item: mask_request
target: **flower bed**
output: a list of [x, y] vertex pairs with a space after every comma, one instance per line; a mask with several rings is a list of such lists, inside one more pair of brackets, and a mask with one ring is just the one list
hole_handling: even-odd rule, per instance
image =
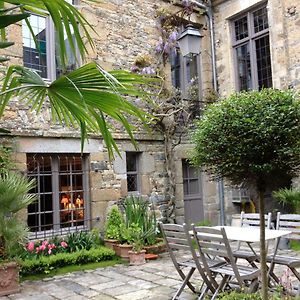
[[28, 258], [24, 260], [19, 260], [20, 270], [20, 274], [23, 275], [34, 274], [47, 273], [56, 268], [57, 268], [69, 265], [80, 265], [92, 262], [97, 262], [110, 260], [114, 258], [115, 252], [112, 250], [102, 246], [97, 247], [99, 248], [92, 248], [88, 250], [84, 249], [71, 253], [60, 253], [53, 255], [41, 255], [40, 257], [33, 259]]

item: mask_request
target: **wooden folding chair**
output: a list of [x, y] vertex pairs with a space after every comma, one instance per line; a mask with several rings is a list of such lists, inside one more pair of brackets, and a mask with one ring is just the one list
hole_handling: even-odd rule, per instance
[[[282, 214], [278, 211], [277, 218], [276, 229], [281, 230], [287, 230], [292, 232], [292, 233], [284, 237], [290, 240], [300, 240], [300, 214]], [[267, 257], [267, 262], [272, 264], [269, 271], [272, 278], [278, 283], [280, 283], [280, 281], [273, 271], [276, 264], [285, 266], [289, 268], [300, 282], [300, 273], [295, 269], [300, 268], [300, 258], [292, 256], [275, 255], [275, 258], [272, 254]]]
[[[246, 227], [248, 226], [253, 227], [259, 227], [260, 225], [260, 217], [259, 213], [246, 213], [242, 211], [241, 214], [241, 227]], [[246, 259], [253, 267], [255, 266], [254, 262], [257, 258], [257, 257], [251, 250], [247, 250], [241, 249], [241, 242], [237, 242], [237, 248], [233, 250], [233, 254], [235, 258], [237, 258]], [[271, 219], [272, 215], [270, 211], [269, 213], [264, 215], [265, 223], [265, 228], [267, 229], [271, 229], [272, 225]]]
[[[203, 283], [200, 289], [201, 293], [198, 299], [199, 300], [203, 299], [203, 297], [210, 291], [213, 295], [218, 287], [218, 284], [216, 280], [215, 281], [215, 276], [208, 276], [205, 271], [203, 264], [202, 266], [202, 261], [199, 256], [196, 252], [195, 247], [195, 243], [191, 242], [193, 241], [191, 233], [187, 225], [183, 223], [184, 232], [185, 230], [187, 240], [189, 244], [191, 253], [195, 263], [195, 265], [198, 271], [202, 278], [203, 282]], [[216, 267], [221, 265], [226, 264], [226, 260], [213, 257], [207, 257], [206, 260], [208, 267], [209, 268]], [[194, 226], [193, 224], [190, 226]]]
[[[172, 299], [172, 300], [177, 299], [182, 292], [186, 285], [188, 286], [193, 293], [197, 293], [195, 287], [191, 284], [190, 279], [197, 267], [194, 260], [192, 256], [188, 259], [182, 260], [179, 256], [178, 250], [184, 250], [190, 252], [190, 247], [186, 237], [186, 234], [182, 225], [174, 224], [166, 224], [160, 223], [160, 227], [164, 240], [165, 240], [167, 249], [170, 255], [172, 261], [176, 270], [180, 276], [182, 280], [182, 284], [176, 292]], [[186, 274], [183, 272], [183, 268], [188, 270]]]
[[[241, 289], [245, 287], [249, 287], [249, 292], [253, 292], [258, 286], [258, 277], [260, 273], [260, 270], [254, 267], [250, 266], [238, 265], [234, 257], [224, 228], [217, 229], [210, 227], [197, 227], [193, 226], [193, 231], [198, 248], [200, 258], [202, 261], [205, 271], [212, 283], [217, 274], [219, 274], [223, 277], [211, 299], [215, 299], [217, 295], [226, 285], [230, 284], [234, 278]], [[214, 267], [210, 267], [207, 261], [207, 257], [221, 260], [226, 259], [226, 264]]]

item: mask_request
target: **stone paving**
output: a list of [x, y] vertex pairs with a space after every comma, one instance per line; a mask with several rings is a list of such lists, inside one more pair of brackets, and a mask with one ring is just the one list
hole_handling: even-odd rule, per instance
[[[91, 299], [98, 300], [110, 300], [114, 299], [125, 300], [153, 299], [158, 300], [170, 300], [181, 283], [180, 279], [167, 253], [160, 255], [159, 259], [147, 262], [145, 265], [138, 266], [118, 265], [111, 267], [101, 268], [94, 270], [80, 271], [45, 279], [38, 281], [26, 281], [21, 284], [21, 289], [20, 293], [4, 297], [0, 297], [0, 300], [54, 300], [52, 299], [77, 300]], [[179, 300], [196, 300], [198, 296], [191, 292], [187, 287], [180, 296]], [[199, 276], [193, 275], [193, 281], [199, 285]], [[296, 255], [295, 252], [288, 251], [290, 256], [292, 254]], [[282, 268], [275, 273], [282, 272]]]

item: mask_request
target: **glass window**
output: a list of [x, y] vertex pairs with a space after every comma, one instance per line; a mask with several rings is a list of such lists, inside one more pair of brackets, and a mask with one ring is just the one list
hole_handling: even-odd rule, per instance
[[135, 192], [139, 191], [139, 170], [138, 165], [140, 153], [134, 152], [126, 152], [126, 160], [127, 180], [127, 188], [128, 192]]
[[234, 30], [234, 47], [236, 64], [237, 90], [248, 90], [272, 87], [272, 75], [270, 54], [269, 33], [269, 29], [267, 11], [266, 7], [262, 7], [262, 8], [251, 11], [233, 22]]
[[[34, 70], [43, 78], [51, 80], [68, 73], [76, 68], [77, 59], [71, 49], [70, 43], [69, 43], [66, 32], [64, 32], [65, 44], [67, 55], [66, 67], [63, 70], [59, 52], [60, 46], [58, 40], [58, 35], [54, 30], [54, 26], [50, 17], [47, 17], [35, 15], [31, 15], [28, 19], [31, 25], [36, 41], [36, 43], [24, 19], [22, 22], [23, 48], [23, 62], [24, 66]], [[67, 2], [74, 5], [77, 4], [76, 1], [68, 0]], [[71, 33], [74, 37], [73, 40], [75, 45], [74, 31], [71, 27]]]
[[22, 26], [23, 42], [23, 58], [24, 66], [34, 70], [39, 73], [40, 77], [46, 78], [48, 77], [47, 70], [47, 52], [46, 29], [46, 18], [41, 16], [31, 15], [28, 19], [32, 27], [33, 32], [35, 36], [36, 42], [33, 38], [25, 21], [23, 20]]
[[63, 233], [63, 229], [67, 228], [71, 229], [80, 227], [85, 228], [87, 225], [87, 214], [86, 212], [88, 207], [86, 202], [87, 194], [87, 188], [84, 184], [87, 175], [83, 171], [83, 165], [86, 164], [86, 158], [79, 155], [53, 155], [27, 154], [28, 177], [36, 180], [36, 187], [30, 192], [36, 194], [38, 199], [33, 203], [28, 206], [28, 225], [31, 231], [36, 233], [48, 231], [49, 235]]

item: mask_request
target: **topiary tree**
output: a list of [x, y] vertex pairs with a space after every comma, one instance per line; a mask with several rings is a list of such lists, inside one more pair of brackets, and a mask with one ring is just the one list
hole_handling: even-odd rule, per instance
[[273, 89], [265, 89], [260, 91], [255, 91], [235, 93], [226, 99], [212, 105], [206, 110], [202, 119], [198, 121], [192, 139], [195, 144], [195, 150], [191, 159], [194, 164], [201, 167], [215, 178], [225, 178], [236, 184], [244, 184], [255, 188], [258, 193], [260, 217], [260, 239], [262, 286], [262, 299], [267, 300], [267, 274], [266, 263], [264, 215], [264, 193], [269, 182], [279, 175], [295, 176], [300, 169], [300, 105], [299, 98], [292, 90], [284, 91]]

